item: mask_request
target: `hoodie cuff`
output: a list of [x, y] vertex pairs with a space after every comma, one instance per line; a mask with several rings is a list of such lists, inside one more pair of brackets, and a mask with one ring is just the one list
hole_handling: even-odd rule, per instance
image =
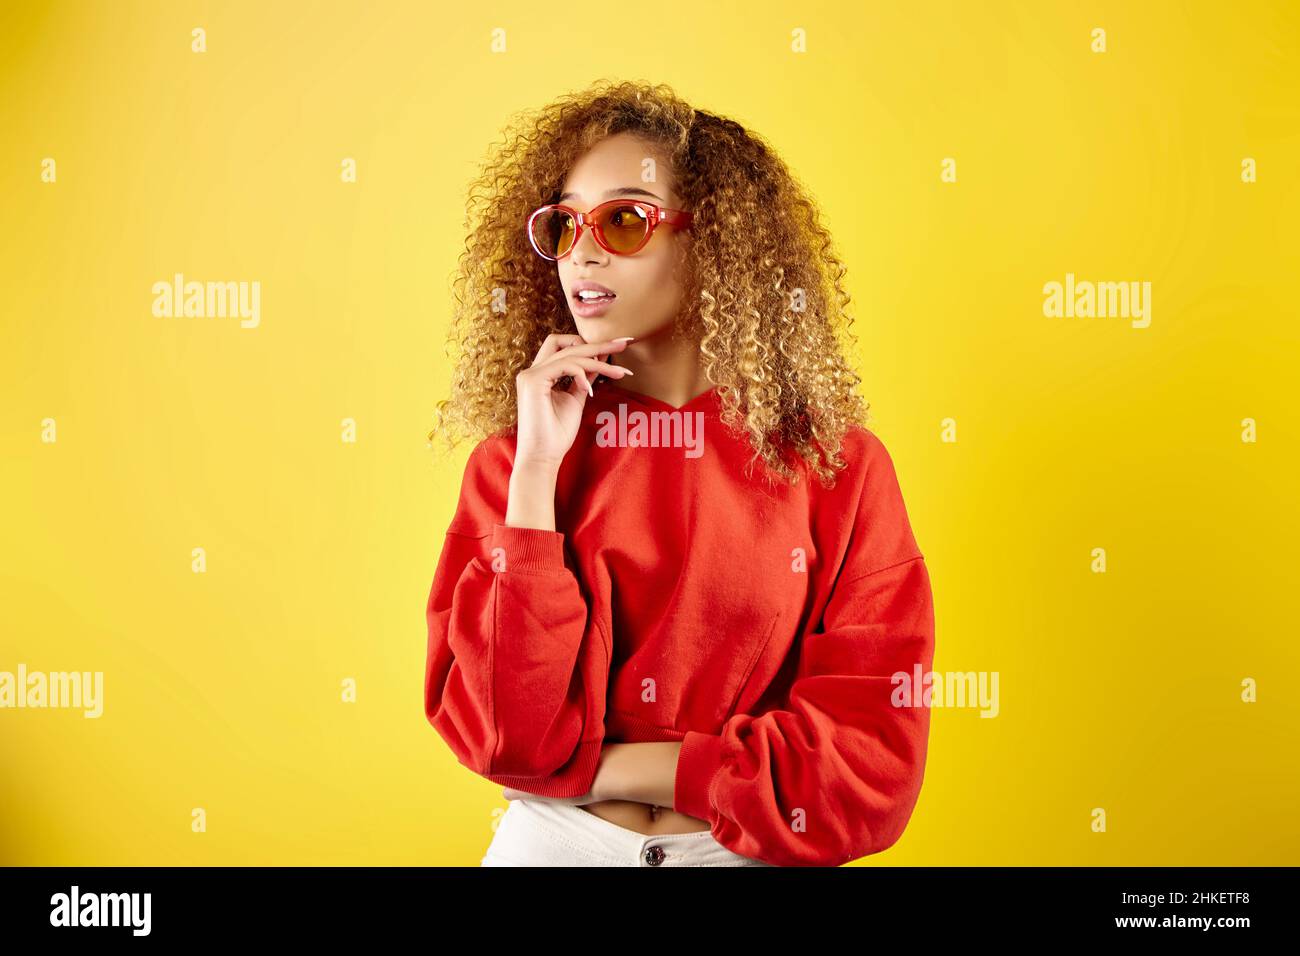
[[489, 547], [495, 561], [495, 550], [500, 548], [505, 561], [504, 571], [522, 571], [541, 572], [565, 569], [563, 547], [564, 533], [539, 529], [494, 524]]
[[720, 735], [688, 731], [683, 738], [677, 763], [674, 786], [674, 810], [710, 823], [713, 823], [713, 811], [710, 799], [710, 785], [723, 764], [723, 741]]

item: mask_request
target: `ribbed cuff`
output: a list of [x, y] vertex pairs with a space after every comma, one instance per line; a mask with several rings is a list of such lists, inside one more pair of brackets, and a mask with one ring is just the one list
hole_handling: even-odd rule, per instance
[[564, 536], [562, 532], [494, 524], [489, 549], [503, 548], [506, 571], [539, 571], [565, 569], [563, 548]]
[[711, 823], [712, 819], [712, 806], [709, 796], [709, 788], [723, 761], [723, 741], [720, 735], [688, 731], [683, 738], [677, 763], [674, 786], [674, 810]]
[[581, 742], [575, 755], [560, 771], [550, 776], [540, 777], [496, 774], [488, 773], [484, 777], [502, 786], [542, 796], [559, 798], [581, 796], [589, 792], [594, 781], [603, 750], [603, 737]]

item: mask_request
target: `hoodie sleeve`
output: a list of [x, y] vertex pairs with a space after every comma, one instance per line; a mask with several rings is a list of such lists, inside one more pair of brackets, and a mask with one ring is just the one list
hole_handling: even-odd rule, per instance
[[734, 852], [780, 866], [836, 866], [891, 847], [903, 833], [919, 796], [926, 757], [930, 715], [914, 682], [932, 669], [935, 631], [932, 592], [926, 563], [914, 540], [890, 456], [874, 435], [866, 434], [868, 464], [847, 553], [818, 628], [802, 638], [794, 679], [782, 709], [730, 716], [718, 734], [687, 731], [682, 741], [675, 778], [675, 809], [710, 823], [713, 837]]
[[425, 716], [465, 767], [498, 784], [544, 796], [576, 796], [589, 792], [601, 754], [609, 658], [604, 637], [564, 556], [564, 533], [504, 525], [511, 460], [496, 436], [478, 445], [468, 461], [455, 517], [447, 532], [426, 606], [427, 636]]

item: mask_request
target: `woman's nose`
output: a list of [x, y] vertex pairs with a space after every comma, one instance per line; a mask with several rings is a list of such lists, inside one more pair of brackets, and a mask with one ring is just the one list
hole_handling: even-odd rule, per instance
[[581, 235], [572, 252], [572, 256], [579, 262], [598, 261], [606, 254], [604, 249], [596, 242], [591, 225], [584, 225]]

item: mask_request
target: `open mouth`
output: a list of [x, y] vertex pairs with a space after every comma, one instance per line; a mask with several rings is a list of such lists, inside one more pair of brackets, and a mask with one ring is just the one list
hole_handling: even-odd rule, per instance
[[598, 318], [609, 312], [617, 296], [613, 293], [592, 289], [582, 289], [572, 295], [572, 308], [573, 314], [581, 318], [592, 319]]

